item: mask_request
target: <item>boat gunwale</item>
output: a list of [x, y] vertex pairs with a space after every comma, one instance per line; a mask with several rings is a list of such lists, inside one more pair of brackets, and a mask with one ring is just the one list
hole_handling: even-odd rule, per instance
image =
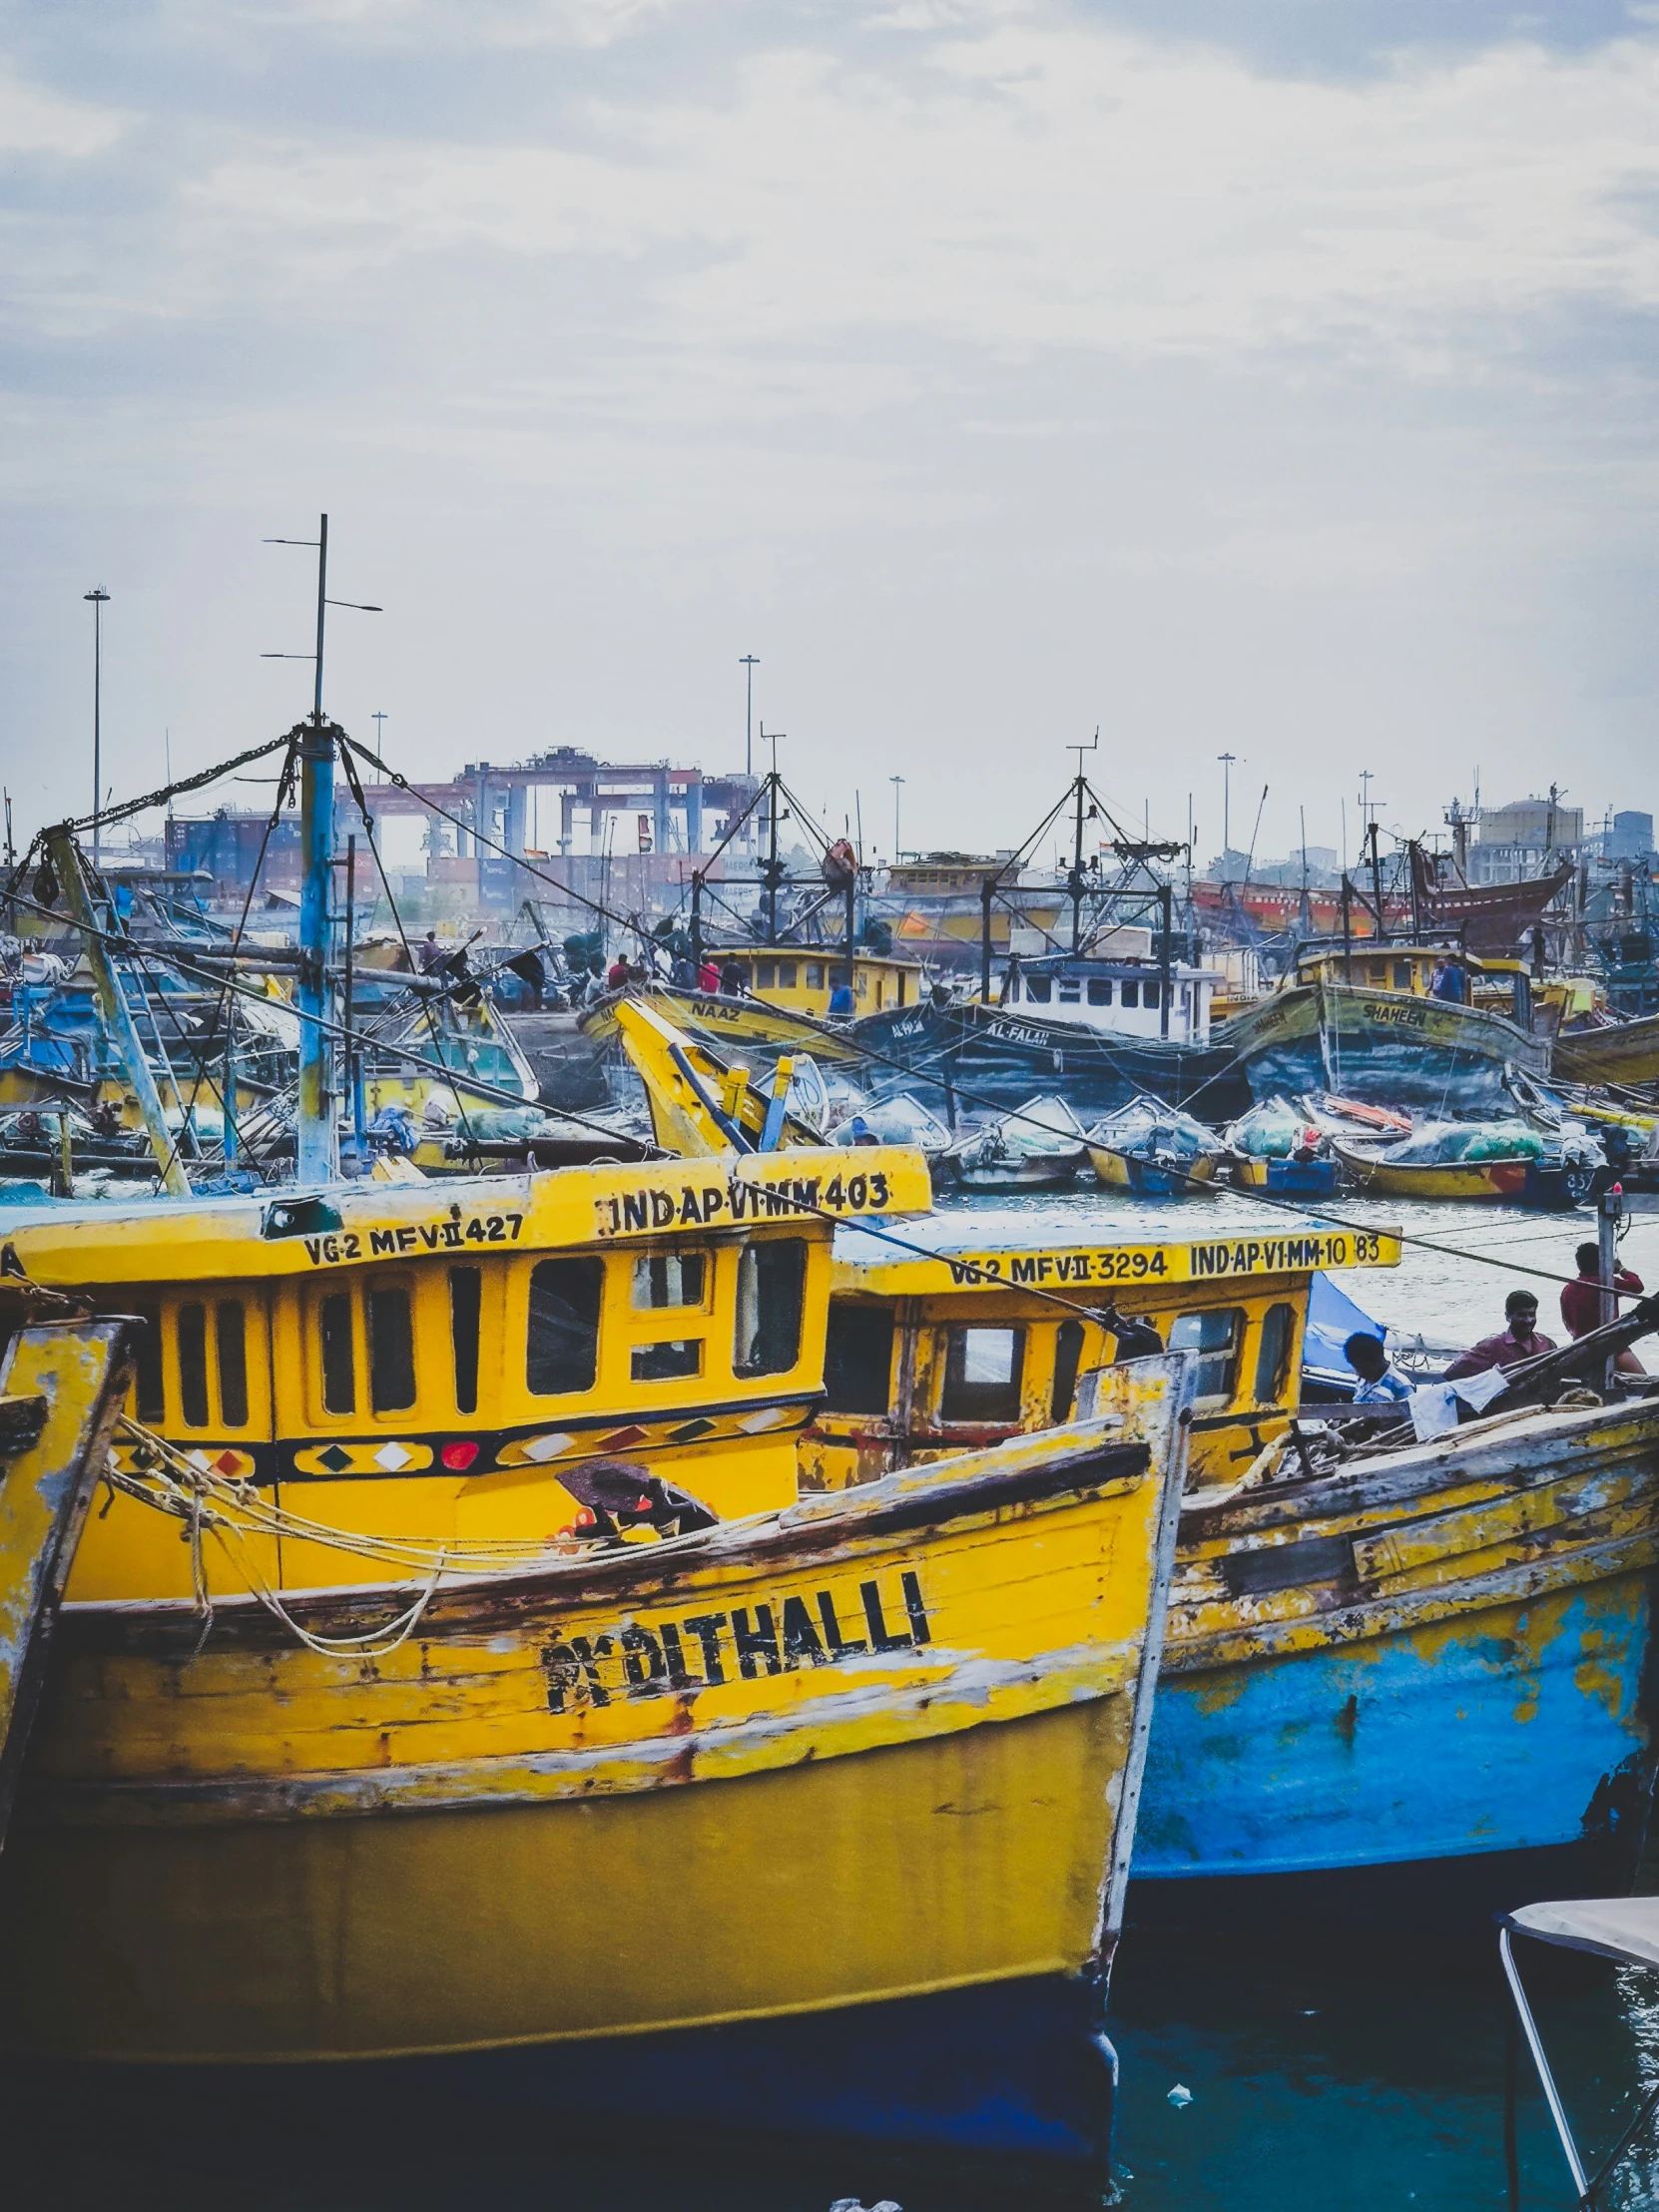
[[[636, 1592], [640, 1603], [662, 1603], [684, 1581], [724, 1567], [734, 1574], [828, 1555], [843, 1562], [871, 1544], [957, 1520], [1127, 1490], [1146, 1477], [1154, 1462], [1154, 1446], [1142, 1435], [1093, 1437], [1082, 1449], [1045, 1454], [1039, 1462], [937, 1479], [942, 1462], [889, 1474], [876, 1484], [860, 1485], [652, 1545], [625, 1544], [599, 1557], [578, 1556], [508, 1573], [441, 1576], [420, 1616], [420, 1636], [475, 1625], [502, 1628], [539, 1605], [585, 1605]], [[191, 1599], [94, 1600], [65, 1603], [58, 1615], [59, 1650], [72, 1654], [139, 1653], [192, 1656], [225, 1648], [287, 1648], [293, 1633], [253, 1593], [216, 1600], [205, 1636], [202, 1613]], [[417, 1577], [280, 1594], [285, 1613], [308, 1632], [324, 1635], [359, 1626], [362, 1609], [420, 1593], [426, 1581]], [[1010, 1456], [1006, 1443], [962, 1458]], [[1065, 1435], [1051, 1429], [1019, 1444]]]
[[1612, 1580], [1624, 1574], [1651, 1571], [1659, 1561], [1659, 1533], [1635, 1530], [1578, 1543], [1556, 1539], [1545, 1552], [1516, 1559], [1478, 1576], [1459, 1575], [1447, 1581], [1398, 1590], [1383, 1588], [1380, 1579], [1348, 1584], [1303, 1585], [1311, 1592], [1330, 1588], [1339, 1601], [1280, 1619], [1249, 1618], [1232, 1626], [1182, 1633], [1182, 1616], [1193, 1608], [1218, 1602], [1210, 1594], [1188, 1599], [1172, 1587], [1161, 1672], [1172, 1678], [1316, 1654], [1335, 1646], [1351, 1646], [1553, 1596], [1565, 1588]]
[[[1182, 1544], [1246, 1532], [1263, 1505], [1286, 1508], [1268, 1522], [1313, 1519], [1306, 1502], [1328, 1489], [1333, 1495], [1333, 1515], [1384, 1504], [1445, 1486], [1447, 1462], [1472, 1444], [1482, 1459], [1511, 1443], [1552, 1447], [1588, 1436], [1600, 1425], [1634, 1426], [1635, 1433], [1621, 1442], [1610, 1438], [1596, 1450], [1631, 1456], [1659, 1448], [1659, 1396], [1635, 1405], [1526, 1409], [1522, 1420], [1513, 1412], [1498, 1414], [1397, 1451], [1378, 1452], [1374, 1463], [1350, 1461], [1330, 1474], [1290, 1477], [1204, 1503], [1200, 1492], [1183, 1502]], [[1491, 1484], [1498, 1494], [1533, 1486], [1521, 1469], [1483, 1471], [1478, 1462], [1458, 1472], [1458, 1482]], [[1591, 1463], [1581, 1462], [1568, 1469], [1549, 1462], [1549, 1479], [1591, 1471]], [[1562, 1423], [1546, 1433], [1525, 1432], [1532, 1421]], [[1335, 1496], [1338, 1486], [1352, 1483], [1339, 1500]]]

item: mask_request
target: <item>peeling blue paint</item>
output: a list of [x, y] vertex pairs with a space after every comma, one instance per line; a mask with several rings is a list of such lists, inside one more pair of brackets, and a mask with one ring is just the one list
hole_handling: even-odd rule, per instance
[[1468, 1623], [1407, 1629], [1354, 1645], [1283, 1654], [1190, 1674], [1166, 1672], [1160, 1682], [1135, 1847], [1136, 1880], [1217, 1877], [1346, 1869], [1573, 1844], [1641, 1820], [1653, 1779], [1653, 1745], [1641, 1685], [1652, 1629], [1652, 1575], [1641, 1572], [1503, 1607]]

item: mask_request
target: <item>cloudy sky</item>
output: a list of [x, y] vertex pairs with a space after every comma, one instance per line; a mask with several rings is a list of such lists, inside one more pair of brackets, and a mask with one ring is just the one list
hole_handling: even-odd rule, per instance
[[106, 586], [106, 778], [124, 796], [195, 767], [285, 728], [308, 703], [308, 670], [258, 656], [308, 645], [308, 556], [262, 544], [331, 513], [333, 587], [387, 611], [335, 618], [326, 692], [336, 718], [422, 774], [562, 743], [727, 769], [743, 750], [743, 653], [759, 654], [755, 702], [802, 794], [887, 850], [899, 774], [906, 845], [1015, 843], [1099, 725], [1098, 783], [1129, 816], [1219, 845], [1222, 751], [1235, 753], [1233, 842], [1244, 845], [1266, 783], [1260, 852], [1338, 840], [1368, 767], [1385, 826], [1432, 829], [1453, 792], [1496, 802], [1559, 782], [1588, 810], [1659, 802], [1654, 406], [1659, 270], [1659, 8], [1580, 0], [1523, 13], [1475, 0], [898, 0], [866, 6], [656, 0], [15, 0], [0, 19], [1, 763], [22, 827], [89, 803], [92, 584]]

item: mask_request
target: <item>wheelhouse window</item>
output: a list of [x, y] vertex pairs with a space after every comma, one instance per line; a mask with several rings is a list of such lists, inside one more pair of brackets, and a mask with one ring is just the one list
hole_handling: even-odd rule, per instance
[[477, 1409], [481, 1307], [481, 1271], [473, 1266], [449, 1270], [450, 1318], [456, 1407], [461, 1413], [472, 1413]]
[[967, 1325], [950, 1329], [939, 1414], [944, 1421], [1013, 1422], [1019, 1418], [1025, 1336], [1023, 1328]]
[[632, 1277], [632, 1304], [636, 1310], [699, 1307], [704, 1305], [707, 1262], [704, 1253], [655, 1255], [635, 1260]]
[[755, 973], [755, 986], [757, 990], [776, 987], [776, 979], [777, 967], [775, 961], [757, 961]]
[[1124, 979], [1121, 988], [1121, 1003], [1125, 1008], [1134, 1007], [1139, 1003], [1140, 984], [1135, 979]]
[[799, 1239], [770, 1239], [745, 1246], [739, 1260], [734, 1339], [734, 1370], [741, 1378], [788, 1372], [798, 1363], [801, 1347], [807, 1255], [806, 1242]]
[[410, 1291], [402, 1285], [371, 1285], [367, 1300], [371, 1407], [375, 1413], [403, 1410], [416, 1403], [416, 1387]]
[[530, 1278], [526, 1359], [526, 1385], [533, 1394], [552, 1395], [590, 1390], [596, 1380], [603, 1263], [596, 1259], [558, 1259], [536, 1263]]
[[792, 989], [797, 985], [798, 962], [781, 960], [778, 964], [778, 987]]
[[353, 1337], [352, 1298], [348, 1291], [325, 1294], [316, 1305], [323, 1409], [328, 1413], [349, 1414], [355, 1410], [355, 1358]]
[[1392, 965], [1392, 987], [1399, 991], [1410, 991], [1413, 985], [1413, 974], [1412, 965], [1409, 960], [1395, 960]]
[[1087, 1001], [1092, 1006], [1102, 1006], [1111, 1005], [1113, 998], [1113, 984], [1111, 978], [1090, 978], [1087, 988]]
[[826, 1351], [826, 1409], [831, 1412], [884, 1415], [889, 1407], [895, 1320], [890, 1307], [864, 1306], [837, 1299], [830, 1304]]
[[1197, 1354], [1196, 1398], [1202, 1402], [1224, 1403], [1230, 1400], [1235, 1388], [1239, 1343], [1242, 1333], [1243, 1314], [1238, 1309], [1222, 1309], [1180, 1316], [1172, 1323], [1167, 1348], [1172, 1352], [1184, 1351]]
[[1059, 986], [1059, 1002], [1066, 1004], [1075, 1004], [1080, 1002], [1081, 990], [1080, 980], [1075, 978], [1061, 978]]
[[702, 1339], [667, 1342], [634, 1348], [631, 1357], [631, 1377], [634, 1382], [655, 1382], [694, 1377], [701, 1373], [703, 1348]]
[[1149, 978], [1142, 986], [1142, 1004], [1148, 1008], [1157, 1008], [1160, 1003], [1160, 982]]
[[220, 1416], [225, 1425], [239, 1428], [247, 1425], [249, 1418], [249, 1394], [247, 1365], [245, 1308], [240, 1300], [219, 1301], [216, 1311], [216, 1343], [219, 1377]]
[[166, 1396], [160, 1310], [155, 1304], [121, 1298], [106, 1310], [113, 1315], [124, 1315], [136, 1321], [135, 1362], [135, 1403], [138, 1420], [154, 1424], [164, 1423], [166, 1415]]
[[1050, 1410], [1050, 1422], [1056, 1425], [1066, 1422], [1071, 1416], [1085, 1335], [1083, 1324], [1074, 1318], [1060, 1323], [1055, 1333], [1055, 1358]]
[[1023, 979], [1025, 997], [1029, 1002], [1046, 1004], [1051, 1001], [1053, 989], [1053, 980], [1052, 976], [1027, 974]]
[[815, 990], [822, 989], [824, 985], [824, 967], [822, 962], [808, 962], [806, 966], [807, 988]]
[[1258, 1403], [1278, 1402], [1282, 1396], [1287, 1379], [1294, 1329], [1294, 1310], [1289, 1303], [1274, 1303], [1263, 1318], [1257, 1356], [1254, 1395]]
[[184, 1425], [195, 1428], [206, 1428], [210, 1420], [207, 1349], [207, 1308], [201, 1303], [191, 1302], [179, 1306], [176, 1329], [180, 1372], [181, 1415]]

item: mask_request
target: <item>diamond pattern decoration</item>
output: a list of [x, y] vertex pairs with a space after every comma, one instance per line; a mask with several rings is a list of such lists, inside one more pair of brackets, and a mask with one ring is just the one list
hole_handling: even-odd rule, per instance
[[331, 1445], [317, 1453], [317, 1463], [328, 1471], [339, 1473], [350, 1467], [351, 1463], [350, 1453], [338, 1445]]
[[242, 1455], [228, 1448], [220, 1454], [213, 1464], [227, 1477], [233, 1477], [240, 1472], [242, 1465]]
[[200, 1472], [206, 1473], [211, 1470], [211, 1463], [206, 1453], [199, 1449], [193, 1451], [186, 1455], [186, 1463]]
[[384, 1471], [394, 1473], [410, 1463], [413, 1455], [397, 1442], [393, 1441], [384, 1445], [373, 1454], [374, 1463]]
[[540, 1464], [558, 1455], [568, 1448], [572, 1440], [568, 1434], [557, 1433], [543, 1435], [528, 1439], [521, 1445], [525, 1458]]
[[635, 1425], [622, 1428], [601, 1439], [599, 1448], [606, 1451], [621, 1450], [646, 1439], [650, 1432], [646, 1428]]
[[715, 1421], [705, 1418], [698, 1418], [682, 1424], [669, 1432], [669, 1440], [678, 1443], [685, 1443], [696, 1440], [715, 1431], [718, 1425]]
[[761, 1432], [775, 1426], [788, 1415], [788, 1408], [768, 1407], [740, 1418], [738, 1425], [744, 1431], [752, 1434]]

